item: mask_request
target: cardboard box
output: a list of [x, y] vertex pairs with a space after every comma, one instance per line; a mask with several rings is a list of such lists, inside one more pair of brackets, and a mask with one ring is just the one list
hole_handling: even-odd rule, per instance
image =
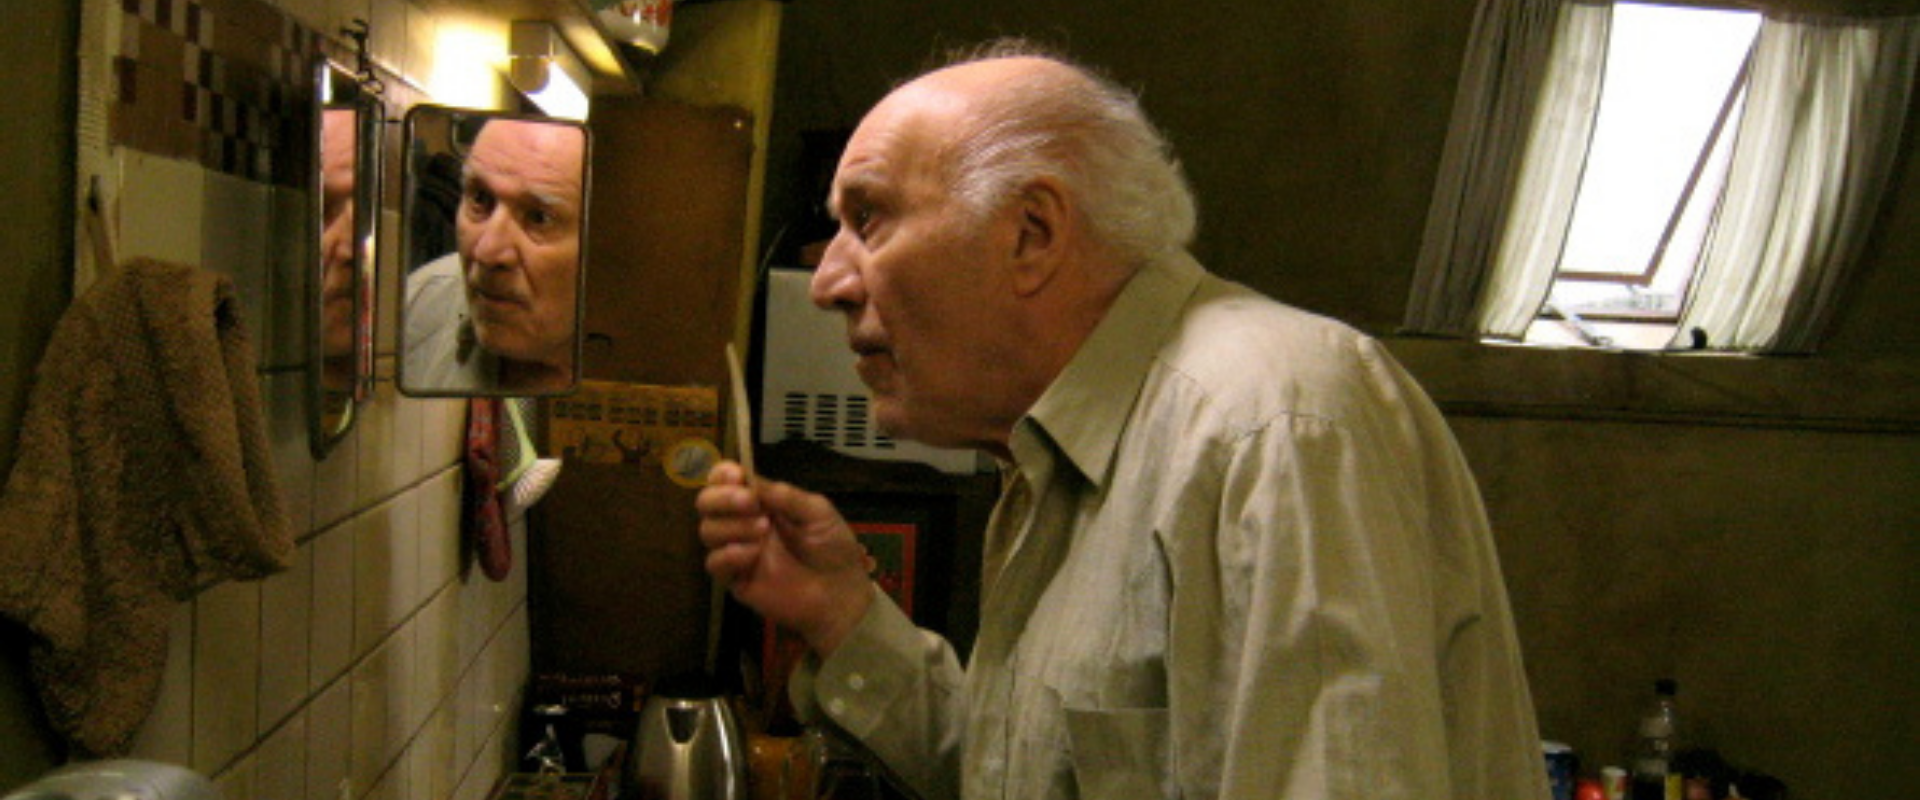
[[668, 387], [584, 379], [575, 395], [547, 400], [546, 450], [569, 462], [617, 465], [659, 465], [661, 457], [677, 444], [690, 440], [716, 441], [720, 431], [719, 400], [716, 388], [703, 386]]

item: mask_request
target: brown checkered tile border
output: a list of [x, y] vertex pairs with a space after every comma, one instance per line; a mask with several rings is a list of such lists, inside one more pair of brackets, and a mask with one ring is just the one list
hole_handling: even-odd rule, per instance
[[302, 185], [309, 134], [305, 108], [312, 98], [310, 63], [330, 46], [324, 38], [261, 0], [121, 0], [122, 34], [113, 57], [117, 91], [111, 111], [110, 137], [115, 144], [201, 163], [205, 167], [260, 182]]

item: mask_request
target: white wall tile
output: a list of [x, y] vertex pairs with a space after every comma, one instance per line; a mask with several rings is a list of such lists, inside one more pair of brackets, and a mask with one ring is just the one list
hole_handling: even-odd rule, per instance
[[436, 708], [408, 750], [407, 763], [413, 796], [422, 800], [444, 800], [454, 791], [458, 775], [453, 749], [453, 715], [450, 706]]
[[264, 797], [258, 792], [256, 758], [249, 756], [222, 770], [213, 776], [213, 783], [221, 798], [249, 798]]
[[389, 738], [384, 758], [390, 765], [402, 755], [404, 749], [413, 738], [426, 717], [419, 709], [424, 709], [430, 701], [425, 698], [414, 698], [412, 690], [419, 680], [415, 677], [417, 659], [417, 631], [409, 626], [396, 631], [387, 644], [386, 681], [390, 694], [385, 710], [384, 726]]
[[466, 760], [488, 757], [484, 748], [491, 739], [497, 746], [500, 730], [514, 728], [508, 723], [517, 717], [520, 691], [527, 668], [525, 615], [510, 615], [486, 642], [461, 678], [459, 715], [456, 720], [456, 751]]
[[297, 548], [289, 569], [265, 580], [261, 586], [260, 660], [258, 732], [263, 736], [306, 702], [311, 693], [309, 671], [312, 641], [313, 543], [309, 542]]
[[371, 3], [370, 14], [371, 33], [369, 47], [372, 56], [380, 65], [396, 72], [403, 72], [407, 42], [407, 3], [397, 0], [379, 0]]
[[302, 25], [311, 29], [331, 33], [329, 22], [331, 10], [329, 0], [271, 0], [272, 4], [278, 7]]
[[314, 471], [312, 512], [315, 528], [330, 526], [348, 517], [358, 508], [358, 426], [347, 436], [338, 441], [326, 457], [315, 464]]
[[407, 16], [407, 38], [404, 69], [402, 73], [419, 84], [426, 85], [434, 70], [438, 22], [434, 15], [417, 3], [410, 0], [405, 5]]
[[[422, 456], [425, 442], [423, 428], [427, 406], [423, 401], [415, 400], [391, 391], [392, 382], [388, 380], [387, 384], [392, 400], [392, 414], [391, 457], [394, 463], [394, 469], [400, 484], [409, 486], [417, 483], [429, 472], [423, 465]], [[382, 359], [383, 363], [391, 364], [391, 359]]]
[[169, 624], [169, 647], [158, 701], [133, 741], [132, 753], [135, 757], [181, 765], [192, 763], [192, 747], [194, 603], [184, 602], [175, 606]]
[[493, 682], [491, 661], [476, 659], [464, 667], [456, 693], [455, 712], [455, 760], [461, 764], [467, 764], [477, 757], [496, 720], [497, 716], [489, 706], [488, 690]]
[[421, 583], [420, 555], [418, 525], [421, 496], [415, 492], [404, 492], [392, 501], [391, 523], [392, 535], [388, 545], [393, 558], [392, 591], [388, 600], [387, 624], [391, 627], [398, 627], [414, 614], [426, 596]]
[[438, 468], [463, 462], [468, 401], [461, 399], [432, 399], [418, 401], [423, 404], [422, 446], [421, 455], [423, 469], [430, 472]]
[[401, 243], [403, 239], [402, 218], [397, 210], [385, 210], [381, 213], [377, 263], [376, 333], [375, 340], [376, 351], [382, 354], [392, 354], [398, 352], [399, 331], [398, 312], [402, 295], [400, 276], [407, 270], [401, 262]]
[[202, 264], [202, 232], [206, 171], [196, 163], [147, 154], [128, 148], [120, 148], [117, 153], [120, 160], [122, 185], [118, 201], [117, 258], [123, 261], [139, 256], [191, 265]]
[[242, 309], [242, 319], [260, 365], [266, 365], [274, 336], [289, 335], [289, 331], [276, 331], [270, 327], [267, 311], [273, 299], [270, 294], [269, 240], [273, 223], [269, 202], [270, 190], [265, 185], [215, 171], [206, 171], [204, 213], [201, 232], [202, 266], [231, 278]]
[[305, 536], [313, 527], [314, 462], [310, 451], [306, 398], [306, 376], [297, 372], [278, 372], [262, 375], [262, 394], [266, 407], [269, 441], [284, 512], [295, 536]]
[[193, 662], [193, 768], [209, 775], [256, 742], [260, 640], [261, 594], [259, 582], [226, 582], [210, 587], [195, 599], [196, 629]]
[[390, 758], [404, 740], [402, 733], [391, 726], [392, 708], [407, 687], [394, 685], [395, 647], [384, 645], [376, 649], [356, 665], [351, 676], [351, 721], [350, 774], [355, 787], [370, 787], [390, 762]]
[[306, 779], [306, 800], [339, 800], [356, 796], [350, 775], [352, 737], [350, 680], [340, 680], [319, 695], [308, 708]]
[[249, 797], [277, 800], [302, 798], [306, 796], [307, 732], [307, 713], [303, 711], [286, 720], [283, 725], [264, 738], [255, 754], [255, 793]]
[[518, 718], [518, 712], [530, 670], [529, 656], [530, 652], [528, 622], [524, 605], [519, 605], [506, 621], [486, 656], [499, 664], [495, 672], [497, 682], [493, 689], [494, 701], [506, 711], [501, 723], [507, 724]]
[[[414, 491], [418, 495], [419, 513], [416, 539], [420, 549], [421, 586], [425, 592], [434, 592], [451, 586], [458, 580], [462, 556], [460, 518], [461, 510], [462, 472], [457, 469], [447, 468], [423, 482]], [[452, 593], [459, 594], [456, 586]]]
[[391, 608], [395, 592], [395, 572], [393, 519], [395, 512], [395, 504], [388, 502], [371, 508], [358, 517], [352, 527], [355, 540], [354, 568], [353, 625], [353, 652], [356, 658], [373, 651], [392, 629]]
[[370, 402], [359, 405], [357, 412], [356, 431], [358, 461], [356, 481], [357, 507], [364, 507], [390, 497], [402, 484], [404, 477], [400, 473], [394, 445], [396, 408], [396, 393], [391, 382], [376, 382]]
[[494, 581], [485, 577], [475, 565], [468, 565], [460, 589], [463, 594], [461, 601], [463, 609], [461, 655], [463, 659], [475, 658], [481, 648], [490, 644], [526, 596], [526, 528], [523, 520], [509, 525], [512, 550], [512, 567], [504, 581]]
[[493, 615], [496, 592], [492, 591], [493, 583], [483, 575], [477, 564], [468, 561], [463, 567], [462, 577], [456, 587], [461, 614], [457, 622], [457, 656], [464, 669], [471, 670], [474, 662], [478, 661], [495, 630]]
[[353, 658], [353, 627], [355, 582], [355, 532], [353, 522], [325, 531], [312, 541], [312, 581], [310, 659], [310, 688], [316, 691], [345, 673]]
[[[268, 302], [264, 312], [269, 333], [263, 355], [269, 365], [280, 367], [298, 366], [306, 362], [309, 322], [308, 295], [311, 271], [315, 270], [314, 239], [318, 235], [312, 228], [311, 192], [289, 187], [274, 186], [268, 193], [269, 215], [273, 221], [272, 234], [266, 242]], [[213, 227], [224, 223], [220, 219], [209, 222]]]
[[458, 593], [450, 591], [441, 591], [425, 604], [410, 624], [416, 630], [414, 684], [410, 693], [417, 705], [417, 712], [430, 714], [447, 704], [459, 678], [460, 665], [458, 661], [454, 630]]
[[408, 783], [409, 771], [402, 765], [389, 770], [378, 777], [375, 783], [362, 800], [410, 800]]
[[484, 738], [479, 747], [457, 794], [463, 800], [484, 800], [506, 771], [506, 765], [513, 763], [514, 755], [514, 737], [506, 725], [492, 731]]
[[[325, 0], [326, 11], [325, 26], [320, 30], [323, 34], [336, 39], [342, 38], [339, 33], [341, 29], [351, 26], [355, 19], [367, 21], [370, 26], [381, 21], [371, 6], [390, 4], [394, 0]], [[391, 35], [398, 35], [400, 31], [393, 31]], [[376, 28], [377, 33], [386, 34]], [[370, 39], [370, 46], [375, 43]]]

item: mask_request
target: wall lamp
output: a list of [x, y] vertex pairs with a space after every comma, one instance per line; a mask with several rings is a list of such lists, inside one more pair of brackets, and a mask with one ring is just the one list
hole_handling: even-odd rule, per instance
[[591, 74], [551, 23], [541, 21], [512, 21], [509, 38], [509, 82], [549, 116], [582, 121], [587, 118], [590, 103], [587, 93]]

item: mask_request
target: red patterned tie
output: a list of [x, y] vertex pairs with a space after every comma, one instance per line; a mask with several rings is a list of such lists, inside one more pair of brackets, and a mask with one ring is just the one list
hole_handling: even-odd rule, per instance
[[510, 535], [497, 485], [500, 477], [500, 466], [497, 454], [500, 402], [497, 398], [477, 398], [470, 399], [466, 446], [466, 463], [463, 499], [463, 528], [471, 538], [472, 546], [484, 574], [494, 581], [505, 580], [512, 564]]

